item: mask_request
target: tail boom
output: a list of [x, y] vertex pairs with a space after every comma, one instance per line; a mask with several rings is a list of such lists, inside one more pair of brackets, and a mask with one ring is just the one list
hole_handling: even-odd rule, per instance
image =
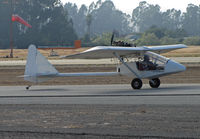
[[23, 76], [19, 76], [24, 78], [24, 80], [34, 83], [40, 83], [46, 81], [55, 77], [72, 77], [89, 76], [112, 76], [119, 75], [119, 72], [98, 72], [80, 73], [59, 73], [51, 63], [36, 49], [36, 46], [32, 45], [30, 45], [28, 49], [27, 64], [26, 62], [25, 72]]

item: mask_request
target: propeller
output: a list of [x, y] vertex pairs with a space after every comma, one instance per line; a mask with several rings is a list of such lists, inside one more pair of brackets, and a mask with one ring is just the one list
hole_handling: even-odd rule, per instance
[[111, 46], [112, 46], [114, 38], [115, 32], [113, 31], [111, 38]]

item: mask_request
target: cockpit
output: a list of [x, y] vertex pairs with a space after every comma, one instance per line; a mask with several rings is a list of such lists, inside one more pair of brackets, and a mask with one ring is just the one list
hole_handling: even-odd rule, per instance
[[137, 61], [136, 62], [136, 63], [138, 70], [143, 71], [161, 70], [161, 71], [165, 69], [165, 66], [169, 59], [155, 53], [151, 52], [147, 52], [141, 57], [139, 57]]

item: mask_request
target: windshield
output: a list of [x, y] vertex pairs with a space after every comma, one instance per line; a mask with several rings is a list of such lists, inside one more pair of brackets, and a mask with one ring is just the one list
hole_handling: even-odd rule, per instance
[[144, 58], [147, 57], [149, 57], [149, 60], [155, 64], [160, 65], [165, 65], [169, 59], [170, 58], [167, 58], [158, 54], [151, 52], [147, 52], [144, 54]]
[[143, 71], [144, 70], [164, 70], [165, 68], [165, 66], [167, 62], [169, 59], [155, 53], [151, 52], [146, 52], [142, 58], [140, 57], [139, 56], [139, 60], [140, 61], [136, 62], [138, 69], [139, 70]]

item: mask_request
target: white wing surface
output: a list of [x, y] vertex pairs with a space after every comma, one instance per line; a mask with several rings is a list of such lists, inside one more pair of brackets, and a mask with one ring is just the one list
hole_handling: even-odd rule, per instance
[[187, 48], [187, 46], [183, 44], [179, 44], [175, 45], [170, 45], [156, 46], [148, 47], [144, 46], [138, 47], [129, 47], [111, 46], [97, 46], [80, 53], [72, 55], [64, 56], [60, 58], [77, 59], [98, 59], [107, 58], [111, 58], [115, 57], [114, 54], [115, 53], [116, 53], [120, 56], [133, 56], [142, 52], [151, 51], [158, 53], [165, 53], [176, 49]]

